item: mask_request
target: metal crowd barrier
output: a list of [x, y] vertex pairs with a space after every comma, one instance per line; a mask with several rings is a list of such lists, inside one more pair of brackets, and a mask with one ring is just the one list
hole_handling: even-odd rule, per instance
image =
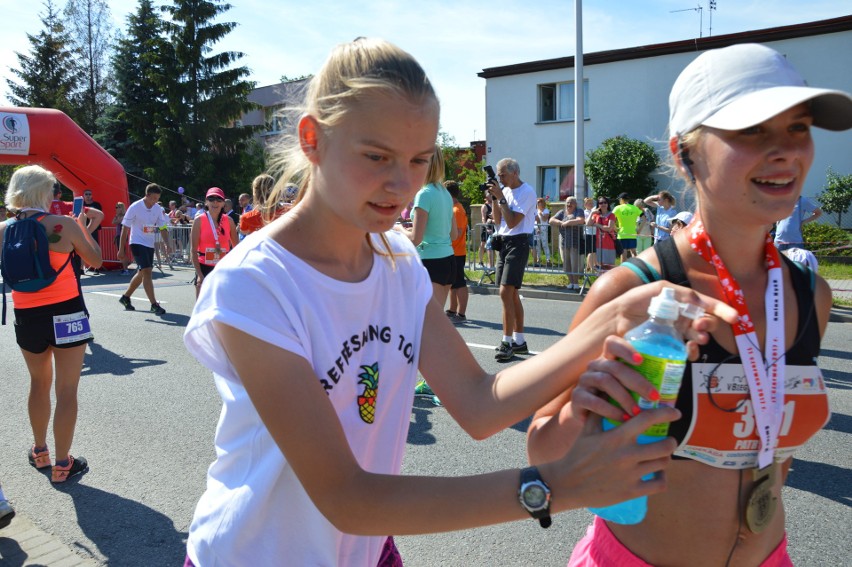
[[[190, 237], [191, 225], [171, 225], [166, 230], [155, 233], [155, 264], [161, 272], [165, 264], [170, 268], [176, 265], [184, 267], [191, 266], [190, 245]], [[103, 226], [98, 237], [104, 262], [111, 262], [120, 263], [118, 256], [118, 249], [116, 236], [120, 234], [120, 227], [110, 226]]]
[[[576, 291], [583, 293], [591, 283], [591, 278], [599, 276], [616, 265], [615, 240], [615, 233], [606, 233], [595, 228], [578, 225], [565, 228], [557, 228], [544, 223], [535, 225], [539, 234], [531, 233], [530, 254], [527, 264], [526, 273], [536, 273], [554, 275], [566, 275]], [[481, 272], [477, 286], [487, 282], [494, 283], [495, 269], [497, 256], [490, 246], [492, 236], [495, 232], [495, 225], [491, 223], [475, 223], [468, 232], [468, 251], [466, 269]]]

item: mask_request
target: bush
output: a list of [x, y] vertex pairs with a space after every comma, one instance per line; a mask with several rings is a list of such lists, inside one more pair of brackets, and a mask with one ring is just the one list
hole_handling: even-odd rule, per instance
[[602, 195], [614, 198], [623, 192], [627, 192], [631, 200], [655, 193], [657, 183], [650, 175], [659, 167], [659, 158], [654, 148], [649, 143], [622, 136], [617, 136], [603, 141], [600, 147], [586, 153], [585, 173], [588, 180], [594, 189], [595, 197]]
[[806, 247], [817, 255], [848, 256], [852, 256], [852, 240], [847, 232], [833, 225], [817, 222], [813, 222], [803, 225], [802, 231]]

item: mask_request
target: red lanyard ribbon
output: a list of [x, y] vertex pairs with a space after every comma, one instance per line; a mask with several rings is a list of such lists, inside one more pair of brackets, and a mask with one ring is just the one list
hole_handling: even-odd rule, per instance
[[700, 218], [689, 226], [691, 248], [714, 267], [727, 303], [739, 312], [739, 322], [733, 326], [734, 336], [747, 379], [759, 437], [761, 444], [758, 455], [758, 467], [763, 468], [772, 464], [783, 412], [785, 366], [784, 339], [784, 305], [781, 263], [779, 254], [770, 235], [766, 235], [765, 260], [768, 271], [768, 280], [765, 295], [765, 315], [767, 324], [765, 349], [766, 357], [761, 352], [753, 323], [741, 288], [716, 252]]

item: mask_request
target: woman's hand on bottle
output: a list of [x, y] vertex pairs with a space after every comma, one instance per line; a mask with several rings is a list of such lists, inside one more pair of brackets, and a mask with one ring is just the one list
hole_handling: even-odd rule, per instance
[[688, 340], [687, 347], [690, 360], [694, 359], [698, 353], [698, 345], [705, 344], [709, 339], [709, 334], [714, 331], [719, 324], [735, 324], [738, 319], [737, 311], [723, 302], [682, 286], [678, 286], [666, 281], [658, 281], [652, 283], [635, 287], [603, 305], [590, 314], [579, 326], [588, 328], [590, 332], [601, 332], [605, 329], [605, 334], [622, 336], [629, 330], [648, 319], [648, 307], [652, 298], [656, 297], [664, 287], [674, 287], [676, 300], [680, 303], [687, 303], [699, 306], [704, 310], [705, 315], [695, 320], [679, 319], [677, 326]]
[[569, 508], [602, 507], [641, 496], [662, 492], [666, 485], [665, 474], [657, 474], [652, 480], [642, 481], [642, 477], [654, 473], [661, 473], [671, 462], [671, 455], [677, 446], [674, 439], [666, 438], [654, 443], [638, 445], [637, 437], [654, 424], [671, 422], [680, 418], [680, 412], [674, 408], [665, 407], [642, 412], [619, 427], [602, 433], [600, 418], [593, 415], [585, 421], [582, 432], [564, 458], [557, 461], [538, 466], [545, 480], [550, 484], [554, 497], [554, 512]]
[[[652, 400], [659, 399], [659, 394], [647, 379], [625, 363], [640, 364], [643, 358], [628, 341], [618, 336], [610, 336], [605, 340], [602, 356], [591, 362], [580, 378], [572, 394], [572, 410], [574, 418], [584, 423], [590, 414], [595, 414], [617, 421], [626, 421], [638, 414], [639, 409], [629, 391], [635, 392], [644, 398]], [[610, 397], [618, 404], [620, 408], [609, 402]]]

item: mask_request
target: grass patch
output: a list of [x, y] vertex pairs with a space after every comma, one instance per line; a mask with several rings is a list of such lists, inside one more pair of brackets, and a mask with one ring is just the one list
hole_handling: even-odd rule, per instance
[[819, 269], [818, 271], [821, 276], [826, 279], [852, 279], [852, 264], [835, 263], [819, 261]]

